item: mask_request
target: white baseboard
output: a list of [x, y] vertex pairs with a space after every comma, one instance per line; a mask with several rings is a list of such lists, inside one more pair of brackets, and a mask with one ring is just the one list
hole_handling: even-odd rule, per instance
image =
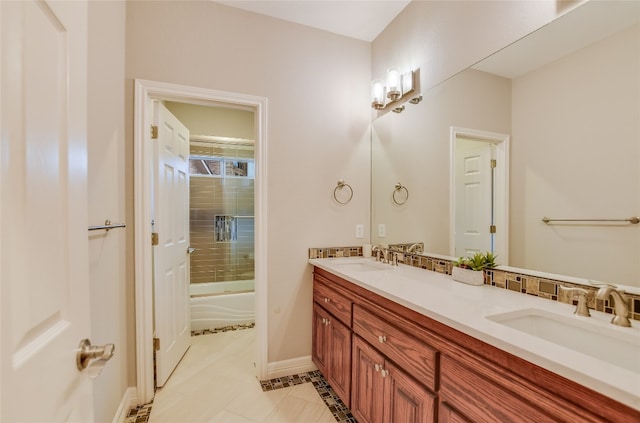
[[124, 423], [127, 416], [129, 410], [137, 406], [137, 400], [136, 393], [137, 391], [135, 387], [129, 387], [125, 392], [122, 399], [120, 403], [117, 411], [111, 423]]
[[277, 362], [268, 363], [268, 379], [270, 379], [298, 374], [316, 370], [318, 369], [312, 361], [311, 356], [305, 356]]

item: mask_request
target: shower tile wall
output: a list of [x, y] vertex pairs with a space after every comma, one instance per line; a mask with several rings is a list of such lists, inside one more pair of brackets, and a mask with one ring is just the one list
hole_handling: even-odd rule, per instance
[[[191, 256], [191, 283], [199, 283], [229, 281], [254, 279], [254, 180], [249, 178], [222, 178], [194, 176], [190, 177], [190, 245], [197, 249]], [[237, 240], [216, 242], [214, 230], [216, 216], [234, 216]], [[239, 157], [253, 158], [253, 151], [241, 150], [233, 150], [192, 146], [191, 155]]]

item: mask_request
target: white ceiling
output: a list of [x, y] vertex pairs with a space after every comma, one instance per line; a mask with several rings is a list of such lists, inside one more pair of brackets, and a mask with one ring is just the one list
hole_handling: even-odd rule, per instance
[[219, 3], [323, 30], [361, 40], [372, 42], [399, 13], [409, 4], [411, 0], [266, 0], [256, 1], [234, 0], [213, 0]]

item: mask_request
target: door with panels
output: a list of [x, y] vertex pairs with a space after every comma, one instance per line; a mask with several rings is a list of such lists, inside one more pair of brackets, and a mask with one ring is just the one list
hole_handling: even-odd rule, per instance
[[159, 344], [156, 356], [157, 387], [163, 386], [189, 347], [191, 334], [190, 315], [189, 272], [189, 218], [188, 214], [189, 194], [189, 131], [164, 105], [156, 101], [154, 105], [157, 133], [157, 138], [149, 140], [154, 144], [154, 194], [152, 203], [153, 231], [156, 238], [154, 249], [154, 296], [155, 335]]
[[76, 361], [80, 340], [90, 338], [89, 279], [88, 263], [86, 95], [87, 2], [29, 1], [0, 1], [1, 78], [0, 99], [2, 142], [0, 150], [0, 318], [1, 322], [0, 421], [93, 421], [92, 385], [85, 370], [80, 372]]

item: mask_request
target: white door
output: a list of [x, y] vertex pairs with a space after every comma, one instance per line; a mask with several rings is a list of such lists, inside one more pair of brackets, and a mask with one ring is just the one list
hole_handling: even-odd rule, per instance
[[470, 256], [477, 252], [493, 251], [491, 227], [492, 223], [493, 203], [492, 171], [491, 162], [493, 144], [485, 142], [462, 139], [456, 139], [455, 210], [455, 257]]
[[57, 422], [68, 421], [87, 422], [93, 420], [92, 388], [86, 371], [80, 372], [76, 365], [76, 352], [81, 339], [90, 337], [88, 261], [86, 126], [86, 73], [87, 7], [86, 2], [0, 1], [2, 57], [0, 99], [2, 142], [0, 152], [0, 217], [1, 383], [0, 422]]
[[163, 386], [190, 345], [190, 309], [188, 248], [189, 244], [189, 218], [188, 214], [189, 194], [189, 130], [159, 102], [155, 102], [154, 107], [155, 124], [158, 129], [158, 137], [154, 149], [154, 194], [152, 215], [154, 220], [154, 232], [158, 234], [158, 245], [154, 247], [154, 289], [155, 337], [159, 338], [160, 348], [156, 353], [157, 386]]

